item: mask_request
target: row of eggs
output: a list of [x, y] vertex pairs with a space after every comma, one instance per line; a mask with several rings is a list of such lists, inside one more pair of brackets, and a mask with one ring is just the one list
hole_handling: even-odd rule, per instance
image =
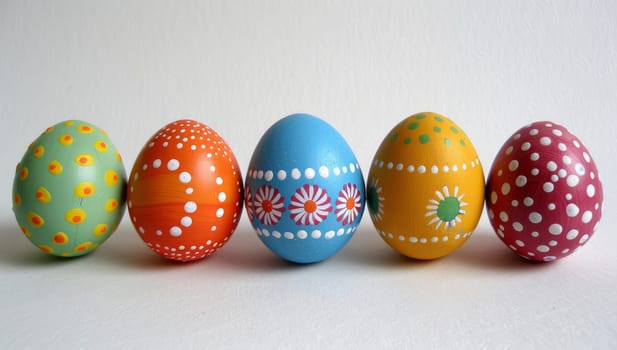
[[463, 130], [451, 120], [439, 114], [427, 112], [413, 115], [403, 120], [386, 135], [372, 160], [366, 186], [356, 157], [341, 135], [322, 119], [306, 114], [294, 114], [280, 120], [267, 130], [255, 148], [244, 182], [236, 159], [230, 147], [216, 131], [197, 121], [179, 120], [164, 126], [147, 141], [136, 160], [127, 179], [120, 155], [102, 129], [84, 121], [70, 120], [51, 126], [31, 144], [17, 167], [13, 187], [13, 210], [22, 232], [42, 251], [59, 256], [79, 256], [93, 251], [115, 231], [123, 215], [125, 203], [135, 230], [150, 249], [167, 259], [189, 261], [201, 259], [217, 251], [226, 243], [238, 225], [244, 207], [259, 239], [278, 256], [297, 263], [319, 262], [335, 254], [350, 240], [360, 223], [366, 204], [373, 224], [385, 242], [398, 252], [415, 259], [435, 259], [451, 253], [468, 239], [478, 224], [485, 201], [490, 221], [499, 238], [516, 253], [530, 260], [551, 261], [567, 256], [586, 243], [597, 227], [602, 211], [603, 193], [596, 166], [584, 145], [564, 127], [552, 122], [537, 122], [519, 129], [505, 143], [495, 158], [486, 183], [477, 152]]

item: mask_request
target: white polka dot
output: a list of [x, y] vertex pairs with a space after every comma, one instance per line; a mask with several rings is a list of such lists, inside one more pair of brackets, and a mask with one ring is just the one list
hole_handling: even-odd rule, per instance
[[553, 235], [557, 235], [561, 234], [563, 229], [561, 225], [556, 223], [549, 225], [548, 231]]
[[578, 140], [573, 140], [573, 144], [574, 144], [576, 148], [580, 148], [580, 142], [579, 144]]
[[285, 232], [283, 236], [287, 239], [292, 240], [290, 239], [294, 239], [294, 237], [293, 233], [289, 232]]
[[529, 131], [529, 135], [534, 136], [538, 134], [539, 133], [538, 129], [534, 129], [536, 128], [532, 129]]
[[407, 171], [411, 173], [414, 172], [415, 168], [413, 165], [409, 165], [407, 168]]
[[426, 167], [424, 165], [420, 165], [419, 167], [418, 165], [417, 171], [418, 169], [418, 173], [422, 174], [426, 172]]
[[582, 235], [579, 241], [579, 244], [583, 244], [589, 239], [589, 235], [588, 234], [584, 234], [583, 237]]
[[192, 194], [194, 190], [193, 188], [189, 187], [187, 189], [186, 187], [185, 193], [188, 194]]
[[539, 173], [539, 169], [535, 168], [533, 168], [530, 172], [533, 176], [537, 176]]
[[554, 203], [549, 203], [547, 206], [548, 209], [551, 210], [555, 210], [556, 206]]
[[272, 232], [272, 237], [277, 238], [275, 239], [279, 239], [281, 238], [281, 234], [280, 232], [275, 230], [275, 231]]
[[435, 236], [431, 238], [431, 242], [435, 243], [439, 241], [439, 238]]
[[514, 222], [512, 225], [513, 229], [518, 232], [522, 232], [524, 228], [523, 229], [523, 225], [519, 222]]
[[321, 232], [318, 230], [314, 230], [313, 232], [312, 230], [311, 237], [314, 239], [319, 239], [321, 236]]
[[540, 139], [540, 144], [546, 146], [550, 145], [552, 141], [550, 141], [552, 140], [548, 137], [545, 136]]
[[511, 188], [509, 183], [504, 183], [501, 187], [501, 192], [504, 196], [505, 195], [509, 194]]
[[506, 222], [507, 222], [509, 218], [507, 213], [502, 211], [503, 212], [500, 212], [499, 216], [501, 221]]
[[537, 231], [533, 231], [531, 234], [531, 236], [535, 238], [539, 237], [539, 233]]
[[584, 175], [586, 171], [584, 166], [580, 163], [576, 163], [575, 166], [575, 171], [578, 175], [582, 176]]
[[558, 176], [562, 178], [566, 177], [567, 175], [567, 171], [564, 169], [560, 169], [558, 172]]
[[438, 167], [435, 165], [434, 164], [431, 168], [431, 173], [436, 174], [438, 173]]
[[192, 221], [191, 217], [185, 216], [184, 218], [183, 216], [180, 222], [182, 226], [187, 227], [191, 226], [192, 222]]
[[177, 143], [176, 147], [179, 149], [182, 149], [183, 148], [183, 144], [181, 143]]
[[155, 234], [158, 236], [160, 236], [164, 233], [160, 230], [156, 230]]
[[[356, 171], [356, 167], [353, 163], [349, 165], [350, 172], [353, 173]], [[399, 170], [401, 169], [399, 169], [398, 168], [398, 166], [397, 166], [398, 171]], [[401, 165], [402, 167], [402, 164]]]
[[209, 168], [209, 169], [211, 172], [215, 172], [216, 171], [216, 167], [213, 165], [212, 164]]
[[310, 180], [311, 178], [312, 180], [315, 176], [315, 170], [312, 168], [308, 168], [306, 169], [305, 170], [305, 177]]
[[562, 152], [567, 150], [567, 146], [565, 144], [561, 143], [558, 144], [558, 148], [561, 152], [562, 150]]
[[583, 156], [584, 160], [588, 163], [590, 163], [591, 159], [588, 153], [587, 152], [583, 152]]
[[528, 218], [531, 223], [537, 224], [541, 222], [542, 220], [542, 216], [540, 213], [536, 212], [533, 212], [529, 214]]
[[542, 259], [546, 262], [550, 262], [556, 260], [556, 257], [554, 256], [546, 256]]
[[210, 230], [213, 232], [217, 230], [217, 226], [213, 225], [214, 226], [211, 226]]
[[558, 182], [559, 178], [558, 175], [554, 174], [552, 175], [551, 176], [551, 181], [556, 182]]
[[465, 170], [467, 169], [467, 166], [464, 162], [462, 165], [462, 169]]
[[538, 245], [536, 249], [537, 249], [537, 251], [544, 253], [548, 252], [551, 249], [548, 246], [544, 245]]
[[174, 237], [178, 237], [182, 234], [182, 230], [178, 227], [176, 226], [172, 226], [169, 231], [170, 235]]
[[458, 172], [458, 166], [457, 165], [453, 165], [452, 167], [452, 171], [454, 172]]
[[572, 163], [572, 159], [567, 155], [564, 155], [562, 158], [562, 162], [567, 165], [570, 165]]
[[271, 181], [272, 180], [274, 175], [273, 172], [274, 171], [269, 170], [267, 171], [266, 171], [264, 175], [264, 179], [267, 181]]
[[511, 146], [510, 146], [506, 149], [505, 153], [506, 155], [510, 155], [513, 151], [513, 147]]
[[[333, 170], [334, 175], [336, 176], [340, 175], [341, 172], [340, 169], [341, 168], [335, 167]], [[382, 163], [381, 161], [380, 164]]]
[[532, 161], [536, 161], [540, 158], [538, 153], [537, 152], [533, 152], [532, 154], [531, 152], [530, 158]]
[[514, 171], [518, 168], [519, 164], [520, 163], [516, 160], [511, 160], [508, 166], [509, 170], [513, 172]]
[[277, 173], [277, 178], [282, 181], [285, 180], [285, 179], [287, 175], [285, 171], [283, 170], [279, 170]]
[[263, 178], [264, 174], [263, 170], [259, 170], [257, 173], [257, 178], [261, 180]]
[[519, 206], [519, 202], [517, 200], [513, 200], [512, 199], [511, 204], [513, 207], [517, 207]]
[[573, 198], [572, 194], [568, 193], [565, 195], [566, 200], [571, 200]]
[[[387, 169], [392, 169], [394, 165], [392, 162], [388, 162], [387, 165]], [[345, 169], [344, 167], [343, 171], [346, 172], [344, 169]]]
[[218, 185], [222, 185], [223, 183], [223, 179], [221, 177], [217, 177], [215, 180], [215, 183]]
[[498, 197], [497, 193], [493, 191], [491, 194], [491, 203], [494, 204], [497, 202], [498, 198]]
[[175, 159], [172, 159], [167, 162], [167, 169], [171, 171], [174, 171], [178, 169], [180, 165], [179, 161]]
[[554, 189], [554, 185], [552, 183], [548, 182], [545, 182], [543, 186], [543, 191], [547, 193], [549, 193], [553, 191]]
[[337, 231], [336, 235], [339, 236], [341, 236], [345, 234], [345, 230], [342, 228], [341, 228]]
[[196, 212], [197, 208], [197, 204], [196, 203], [192, 201], [189, 201], [185, 203], [184, 207], [184, 211], [187, 213], [192, 213]]
[[557, 241], [553, 240], [552, 240], [548, 242], [548, 245], [552, 247], [555, 247], [558, 243]]
[[169, 143], [166, 141], [164, 142], [163, 142], [162, 146], [165, 147], [167, 147]]
[[557, 129], [553, 129], [552, 132], [555, 136], [561, 136], [563, 135], [562, 131]]
[[571, 250], [567, 248], [561, 251], [563, 252], [560, 253], [565, 254], [566, 254]]
[[522, 147], [520, 147], [522, 151], [527, 151], [531, 148], [531, 144], [529, 142], [525, 142], [520, 146]]
[[521, 175], [516, 178], [516, 184], [518, 187], [522, 187], [526, 185], [527, 181], [527, 178], [525, 176]]
[[218, 208], [216, 211], [216, 217], [219, 218], [223, 217], [224, 213], [224, 209], [222, 208]]
[[300, 179], [301, 175], [301, 173], [299, 169], [295, 168], [291, 170], [291, 175], [294, 180], [296, 180]]
[[590, 172], [590, 177], [592, 180], [595, 179], [595, 174], [592, 170], [592, 172]]
[[225, 192], [220, 192], [218, 195], [218, 200], [219, 202], [223, 202], [225, 201], [227, 197]]
[[327, 239], [332, 239], [335, 235], [335, 231], [330, 230], [332, 231], [327, 231], [324, 236], [326, 240]]
[[552, 172], [557, 170], [557, 164], [553, 161], [549, 161], [546, 166], [548, 170]]
[[141, 234], [145, 233], [145, 229], [143, 227], [139, 227], [139, 229], [138, 229], [140, 233], [143, 233]]
[[307, 231], [303, 230], [301, 230], [297, 232], [297, 237], [300, 239], [306, 239], [308, 235]]
[[572, 217], [573, 217], [577, 216], [579, 212], [579, 208], [576, 204], [572, 203], [571, 203], [566, 206], [566, 212], [567, 216]]
[[568, 186], [573, 187], [577, 186], [579, 182], [580, 179], [579, 178], [577, 175], [569, 175], [567, 178], [567, 182]]
[[179, 181], [182, 183], [189, 183], [191, 181], [191, 177], [190, 173], [186, 172], [183, 172], [179, 174]]
[[497, 173], [498, 176], [502, 176], [503, 174], [503, 170], [501, 169], [499, 169]]
[[515, 242], [519, 247], [523, 247], [525, 246], [524, 242], [520, 240], [516, 240]]
[[589, 223], [593, 217], [593, 215], [591, 211], [585, 211], [582, 216], [581, 219], [582, 222], [585, 223]]
[[326, 178], [328, 178], [329, 174], [329, 169], [325, 166], [321, 166], [319, 169], [319, 173], [321, 177]]
[[529, 206], [533, 205], [534, 201], [531, 197], [525, 197], [523, 201], [524, 205], [529, 207]]
[[586, 188], [586, 192], [587, 196], [591, 198], [594, 197], [595, 193], [595, 186], [593, 184], [589, 184]]
[[160, 159], [156, 159], [155, 161], [154, 159], [152, 166], [153, 164], [153, 168], [159, 168], [161, 165], [161, 161]]
[[444, 165], [442, 169], [442, 170], [444, 173], [448, 173], [449, 171], [449, 169], [448, 165]]

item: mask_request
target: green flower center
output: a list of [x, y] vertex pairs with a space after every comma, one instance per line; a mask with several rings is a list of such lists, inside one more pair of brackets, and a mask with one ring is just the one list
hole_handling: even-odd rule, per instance
[[367, 197], [368, 207], [371, 213], [371, 214], [375, 214], [378, 212], [379, 208], [379, 196], [376, 189], [373, 187], [369, 187], [367, 193]]
[[453, 196], [449, 196], [440, 201], [437, 210], [437, 216], [444, 222], [449, 222], [455, 219], [459, 213], [460, 209], [460, 203], [458, 199]]

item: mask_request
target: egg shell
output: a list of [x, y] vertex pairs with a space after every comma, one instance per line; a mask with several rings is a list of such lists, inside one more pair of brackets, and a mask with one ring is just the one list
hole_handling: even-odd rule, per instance
[[355, 155], [338, 131], [321, 119], [307, 114], [294, 114], [279, 120], [266, 131], [255, 148], [248, 170], [245, 189], [245, 204], [250, 221], [261, 241], [278, 256], [295, 263], [314, 263], [328, 258], [343, 248], [355, 232], [363, 214], [365, 200], [363, 176]]
[[48, 128], [31, 144], [16, 168], [16, 173], [13, 184], [13, 211], [22, 232], [43, 252], [64, 257], [81, 256], [94, 250], [108, 238], [116, 229], [124, 213], [126, 176], [120, 155], [105, 132], [92, 124], [79, 120], [67, 120]]
[[483, 209], [484, 189], [483, 170], [474, 146], [461, 128], [448, 118], [431, 111], [410, 116], [394, 127], [384, 139], [373, 158], [367, 182], [367, 198], [369, 211], [373, 224], [385, 242], [395, 250], [409, 257], [420, 259], [435, 259], [451, 253], [468, 239], [477, 225]]
[[512, 250], [524, 258], [537, 261], [553, 261], [569, 255], [585, 244], [593, 234], [602, 215], [603, 199], [603, 190], [596, 165], [589, 152], [579, 139], [562, 126], [553, 122], [539, 121], [518, 130], [504, 144], [496, 156], [488, 177], [487, 188], [487, 206], [490, 222], [499, 238]]
[[228, 240], [237, 227], [242, 211], [242, 178], [235, 156], [227, 143], [216, 131], [197, 121], [185, 119], [173, 122], [163, 127], [146, 142], [134, 164], [129, 178], [127, 200], [129, 213], [134, 227], [139, 236], [152, 251], [167, 259], [187, 262], [201, 259], [219, 250]]

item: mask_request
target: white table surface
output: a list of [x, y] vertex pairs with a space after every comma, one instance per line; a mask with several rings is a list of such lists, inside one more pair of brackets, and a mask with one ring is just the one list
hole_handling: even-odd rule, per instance
[[[295, 348], [322, 348], [613, 349], [617, 348], [617, 237], [614, 233], [617, 165], [614, 151], [617, 103], [617, 2], [555, 1], [538, 2], [424, 1], [379, 2], [363, 1], [320, 2], [224, 1], [198, 2], [104, 1], [0, 2], [0, 163], [0, 349]], [[283, 262], [262, 245], [244, 218], [225, 248], [203, 261], [186, 264], [168, 262], [150, 252], [125, 218], [118, 231], [94, 253], [78, 259], [57, 259], [39, 252], [20, 232], [11, 212], [10, 195], [14, 169], [29, 142], [48, 126], [68, 118], [85, 119], [107, 130], [129, 168], [146, 139], [165, 123], [187, 116], [206, 122], [228, 140], [244, 171], [259, 137], [275, 120], [297, 111], [319, 115], [337, 128], [353, 148], [365, 173], [382, 138], [402, 118], [425, 109], [443, 113], [462, 126], [476, 146], [486, 174], [499, 147], [516, 129], [534, 120], [552, 120], [568, 126], [591, 150], [604, 184], [605, 212], [598, 230], [585, 247], [568, 258], [553, 263], [533, 264], [516, 257], [493, 233], [484, 214], [478, 229], [466, 244], [446, 258], [427, 262], [409, 260], [391, 250], [375, 232], [366, 213], [361, 227], [343, 250], [323, 263], [303, 266]]]

